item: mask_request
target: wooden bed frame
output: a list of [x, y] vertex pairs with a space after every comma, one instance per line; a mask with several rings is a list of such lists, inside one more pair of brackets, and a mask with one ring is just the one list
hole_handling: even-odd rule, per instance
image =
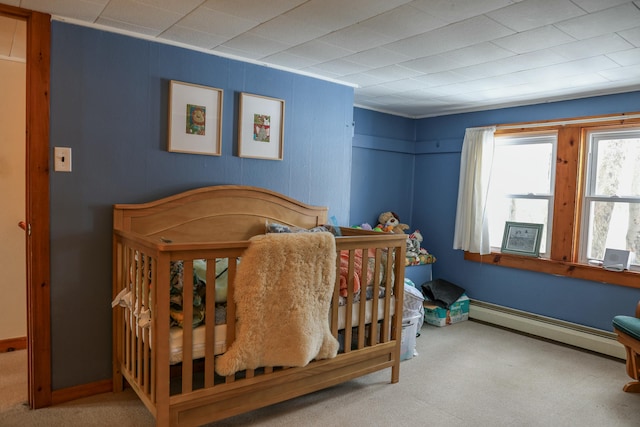
[[[264, 233], [266, 220], [307, 229], [327, 223], [327, 208], [310, 206], [269, 190], [255, 187], [226, 185], [196, 189], [145, 204], [114, 205], [113, 262], [113, 298], [125, 289], [131, 291], [132, 302], [129, 306], [117, 306], [113, 312], [113, 391], [121, 391], [128, 383], [153, 415], [158, 426], [195, 426], [226, 418], [332, 386], [375, 371], [390, 368], [390, 383], [399, 382], [404, 277], [405, 235], [341, 228], [342, 236], [336, 237], [337, 258], [336, 267], [340, 267], [340, 252], [349, 254], [348, 281], [352, 283], [355, 271], [354, 253], [370, 253], [375, 269], [372, 287], [375, 295], [385, 284], [392, 283], [392, 291], [370, 301], [374, 313], [380, 313], [378, 322], [365, 320], [365, 304], [356, 304], [351, 288], [346, 299], [345, 324], [359, 326], [338, 331], [339, 280], [337, 276], [329, 317], [332, 336], [342, 339], [343, 348], [334, 359], [315, 360], [303, 367], [266, 367], [225, 377], [218, 377], [214, 371], [216, 361], [213, 348], [215, 329], [205, 324], [207, 349], [203, 358], [192, 360], [192, 327], [190, 322], [184, 321], [182, 344], [183, 360], [194, 362], [169, 365], [169, 312], [170, 262], [181, 260], [184, 264], [184, 277], [190, 277], [195, 259], [213, 260], [223, 258], [236, 261], [248, 246], [250, 237]], [[235, 338], [235, 309], [233, 305], [233, 282], [236, 272], [236, 262], [229, 262], [226, 335], [227, 349]], [[150, 328], [141, 327], [133, 311], [139, 304], [150, 309]], [[191, 318], [193, 291], [184, 280], [184, 318]], [[206, 295], [215, 294], [215, 271], [207, 269]], [[206, 319], [215, 318], [213, 298], [206, 298]], [[362, 277], [366, 277], [367, 262], [362, 262]]]

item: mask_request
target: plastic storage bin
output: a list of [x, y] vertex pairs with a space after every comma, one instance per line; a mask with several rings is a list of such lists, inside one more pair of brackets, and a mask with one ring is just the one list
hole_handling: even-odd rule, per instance
[[407, 360], [413, 358], [416, 354], [416, 344], [417, 326], [422, 316], [418, 315], [408, 318], [403, 318], [401, 337], [401, 349], [400, 360]]

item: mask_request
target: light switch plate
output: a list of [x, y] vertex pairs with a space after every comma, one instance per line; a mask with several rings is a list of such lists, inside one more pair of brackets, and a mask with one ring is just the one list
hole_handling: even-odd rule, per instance
[[71, 147], [54, 147], [54, 171], [63, 172], [71, 172], [72, 168], [71, 157]]

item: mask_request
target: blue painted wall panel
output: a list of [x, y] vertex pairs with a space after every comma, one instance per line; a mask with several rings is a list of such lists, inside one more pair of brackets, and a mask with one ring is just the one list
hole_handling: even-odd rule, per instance
[[414, 176], [415, 120], [359, 108], [354, 108], [355, 128], [352, 153], [351, 194], [351, 209], [350, 224], [357, 225], [366, 222], [373, 226], [377, 225], [379, 213], [393, 210], [400, 218], [401, 222], [409, 225], [413, 231], [412, 222]]
[[[51, 173], [51, 258], [52, 356], [53, 388], [58, 389], [111, 378], [111, 241], [113, 204], [145, 202], [200, 186], [223, 184], [242, 184], [260, 186], [281, 192], [309, 204], [328, 206], [341, 224], [349, 223], [351, 124], [353, 120], [353, 88], [342, 85], [193, 51], [54, 21], [52, 27], [51, 83], [51, 146], [67, 146], [73, 149], [73, 173]], [[171, 79], [223, 89], [222, 156], [209, 156], [167, 152], [168, 87]], [[277, 161], [240, 158], [236, 156], [238, 95], [241, 91], [285, 99], [284, 160]]]

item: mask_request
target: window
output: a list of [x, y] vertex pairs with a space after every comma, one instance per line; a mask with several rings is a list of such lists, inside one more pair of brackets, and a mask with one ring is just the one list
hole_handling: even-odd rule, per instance
[[[640, 128], [623, 130], [592, 131], [587, 133], [588, 154], [583, 206], [583, 216], [581, 232], [580, 262], [604, 259], [605, 248], [627, 250], [640, 255]], [[636, 259], [634, 269], [640, 269]]]
[[[554, 122], [525, 123], [496, 126], [494, 156], [488, 195], [488, 212], [491, 253], [483, 255], [466, 251], [465, 259], [484, 263], [640, 288], [640, 113], [619, 115], [586, 117]], [[505, 221], [543, 223], [545, 228], [540, 257], [529, 257], [499, 252]], [[590, 264], [588, 260], [603, 260], [605, 248], [628, 250], [638, 255], [630, 271], [614, 272]]]
[[555, 165], [557, 137], [555, 132], [550, 134], [514, 136], [500, 136], [495, 138], [495, 148], [491, 173], [488, 199], [490, 240], [493, 250], [498, 251], [501, 245], [506, 221], [544, 224], [540, 250], [541, 256], [548, 257], [548, 249], [551, 236], [555, 175]]

